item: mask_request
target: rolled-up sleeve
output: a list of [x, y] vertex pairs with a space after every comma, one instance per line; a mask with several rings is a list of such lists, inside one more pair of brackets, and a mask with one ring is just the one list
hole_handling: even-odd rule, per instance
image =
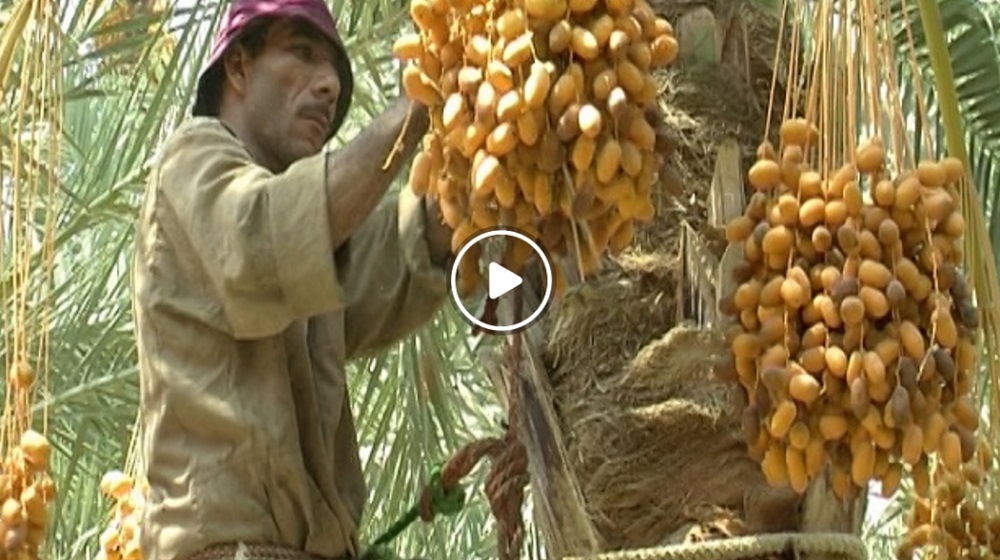
[[366, 221], [337, 254], [337, 267], [347, 300], [345, 320], [347, 354], [352, 357], [377, 350], [406, 336], [428, 321], [440, 307], [448, 291], [446, 269], [432, 261], [426, 233], [428, 216], [421, 199], [404, 186], [399, 196], [390, 198]]
[[199, 265], [217, 296], [233, 336], [242, 340], [277, 335], [293, 321], [337, 310], [346, 302], [333, 259], [328, 220], [325, 158], [323, 154], [300, 160], [283, 173], [274, 174], [254, 163], [246, 149], [221, 126], [207, 124], [190, 128], [164, 151], [159, 181], [160, 195], [169, 207]]

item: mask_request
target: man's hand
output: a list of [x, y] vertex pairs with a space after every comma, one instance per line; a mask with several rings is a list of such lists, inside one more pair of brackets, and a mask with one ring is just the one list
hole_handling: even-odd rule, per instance
[[[422, 196], [421, 200], [424, 207], [426, 229], [425, 236], [432, 262], [441, 267], [446, 266], [451, 252], [451, 238], [453, 233], [450, 227], [442, 223], [439, 205], [436, 197]], [[410, 113], [407, 125], [408, 130], [407, 136], [419, 134], [421, 139], [430, 128], [430, 116], [428, 107], [418, 101], [411, 100], [402, 92], [396, 99], [395, 104], [408, 104]], [[411, 187], [407, 184], [401, 188], [408, 189]], [[420, 150], [419, 144], [413, 149]]]

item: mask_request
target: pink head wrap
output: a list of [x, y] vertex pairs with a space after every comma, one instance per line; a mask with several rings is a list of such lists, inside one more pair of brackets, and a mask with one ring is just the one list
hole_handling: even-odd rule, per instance
[[333, 136], [343, 123], [351, 104], [353, 91], [353, 75], [347, 53], [337, 31], [333, 17], [327, 5], [321, 0], [233, 0], [214, 39], [210, 55], [199, 77], [193, 115], [213, 115], [216, 109], [209, 105], [211, 98], [217, 98], [221, 71], [221, 59], [224, 52], [241, 34], [249, 23], [262, 17], [281, 18], [297, 18], [308, 22], [332, 43], [337, 53], [335, 64], [340, 80], [340, 91], [335, 114], [331, 124], [327, 139]]

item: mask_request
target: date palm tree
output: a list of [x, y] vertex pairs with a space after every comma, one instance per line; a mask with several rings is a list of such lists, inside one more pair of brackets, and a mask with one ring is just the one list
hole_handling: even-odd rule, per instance
[[[149, 163], [160, 141], [187, 115], [196, 75], [223, 7], [218, 1], [76, 0], [58, 3], [62, 46], [48, 54], [61, 65], [63, 78], [61, 162], [54, 199], [56, 264], [50, 337], [51, 380], [47, 391], [39, 395], [35, 408], [48, 410], [58, 497], [52, 510], [46, 558], [72, 560], [94, 557], [110, 503], [97, 492], [101, 474], [124, 465], [135, 419], [138, 391], [128, 275], [133, 224]], [[411, 506], [434, 466], [471, 439], [502, 434], [504, 414], [493, 386], [477, 357], [480, 347], [495, 341], [470, 337], [468, 328], [447, 305], [428, 327], [377, 356], [352, 364], [350, 380], [372, 503], [363, 528], [366, 540], [376, 537]], [[1000, 59], [994, 30], [1000, 21], [998, 5], [974, 0], [939, 0], [967, 132], [966, 140], [980, 197], [988, 213], [993, 245], [1000, 248], [1000, 159]], [[406, 0], [331, 0], [358, 75], [357, 100], [342, 138], [349, 138], [398, 92], [398, 68], [390, 53], [391, 42], [408, 26]], [[479, 468], [470, 481], [470, 501], [460, 513], [428, 525], [416, 523], [393, 543], [400, 554], [463, 558], [495, 557], [494, 525], [479, 486], [483, 473]], [[11, 112], [21, 71], [14, 56], [0, 111], [0, 167], [8, 177], [18, 140]], [[16, 33], [9, 17], [25, 0], [0, 0], [0, 36]], [[713, 5], [720, 22], [745, 7], [742, 0]], [[664, 0], [656, 7], [677, 18], [690, 9], [687, 3]], [[529, 530], [526, 555], [544, 556], [526, 510]], [[927, 68], [926, 40], [915, 24], [920, 67]], [[916, 107], [913, 91], [908, 90], [907, 106]], [[764, 18], [774, 5], [755, 8]], [[935, 116], [936, 97], [925, 100]], [[699, 71], [697, 56], [686, 64]], [[759, 37], [744, 37], [751, 44]]]

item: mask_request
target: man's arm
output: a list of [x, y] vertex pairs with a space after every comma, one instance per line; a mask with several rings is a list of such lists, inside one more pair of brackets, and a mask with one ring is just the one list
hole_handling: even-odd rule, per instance
[[146, 197], [152, 209], [142, 229], [152, 237], [146, 265], [156, 273], [163, 251], [190, 285], [163, 286], [163, 289], [203, 294], [213, 303], [202, 308], [196, 318], [241, 340], [262, 338], [280, 333], [294, 321], [344, 308], [346, 295], [338, 281], [333, 259], [328, 222], [325, 156], [321, 154], [295, 162], [284, 173], [274, 174], [255, 162], [245, 146], [217, 121], [198, 119], [185, 123], [163, 147], [160, 161], [152, 173]]
[[192, 268], [190, 274], [201, 278], [218, 303], [220, 322], [217, 326], [240, 340], [271, 336], [286, 328], [292, 322], [345, 307], [346, 299], [332, 255], [354, 233], [376, 206], [393, 178], [410, 158], [427, 126], [427, 110], [415, 106], [401, 152], [387, 171], [381, 169], [405, 121], [409, 102], [402, 98], [380, 116], [372, 126], [336, 154], [318, 154], [295, 162], [283, 173], [273, 174], [255, 162], [245, 147], [216, 121], [198, 120], [187, 124], [164, 148], [162, 159], [151, 182], [158, 229], [183, 257], [183, 266]]
[[336, 262], [347, 300], [345, 315], [345, 342], [349, 358], [377, 350], [406, 336], [427, 322], [440, 307], [448, 291], [446, 267], [450, 253], [450, 229], [441, 223], [436, 206], [429, 198], [416, 196], [408, 186], [403, 186], [399, 195], [389, 199], [365, 222], [338, 253]]
[[[428, 108], [401, 96], [356, 138], [339, 150], [330, 154], [327, 159], [327, 203], [329, 216], [331, 244], [334, 249], [338, 248], [351, 236], [378, 205], [402, 166], [410, 160], [429, 126]], [[394, 154], [391, 165], [383, 171], [384, 163], [396, 145], [405, 122], [406, 130], [401, 142], [402, 147], [399, 153]]]

